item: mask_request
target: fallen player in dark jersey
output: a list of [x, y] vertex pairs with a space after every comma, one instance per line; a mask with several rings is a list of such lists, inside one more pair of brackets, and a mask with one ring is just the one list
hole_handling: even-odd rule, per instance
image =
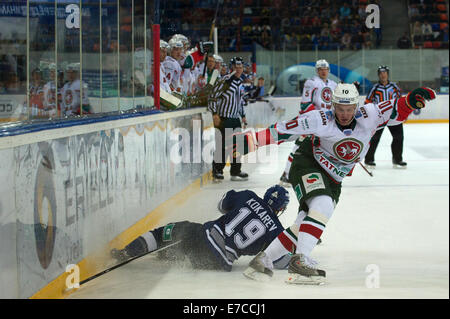
[[[121, 262], [133, 257], [138, 256], [172, 244], [172, 246], [162, 250], [158, 254], [160, 258], [171, 260], [175, 262], [182, 261], [187, 258], [195, 269], [209, 269], [231, 271], [233, 262], [243, 255], [249, 255], [254, 256], [262, 250], [284, 230], [278, 218], [285, 210], [289, 202], [289, 192], [279, 184], [269, 188], [265, 193], [264, 198], [261, 198], [251, 190], [238, 191], [230, 190], [223, 196], [218, 205], [218, 209], [223, 215], [216, 219], [203, 224], [186, 221], [176, 222], [157, 228], [146, 233], [134, 240], [123, 249], [113, 249], [110, 255]], [[286, 255], [273, 263], [276, 268], [285, 268], [291, 256]]]

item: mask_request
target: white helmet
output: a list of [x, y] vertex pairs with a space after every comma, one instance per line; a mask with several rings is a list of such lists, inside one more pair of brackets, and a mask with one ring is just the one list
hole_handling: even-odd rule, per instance
[[171, 49], [170, 48], [169, 44], [165, 41], [164, 40], [160, 40], [160, 48], [162, 48], [167, 50]]
[[189, 39], [185, 36], [181, 34], [176, 34], [171, 37], [171, 41], [173, 39], [181, 42], [182, 43], [184, 48], [187, 49], [189, 48], [190, 43]]
[[221, 63], [223, 63], [224, 62], [222, 57], [219, 55], [214, 54], [213, 56], [216, 62]]
[[320, 68], [325, 68], [329, 69], [329, 64], [325, 59], [321, 59], [316, 62], [315, 67], [316, 71]]
[[183, 48], [183, 43], [180, 41], [176, 39], [172, 38], [173, 39], [170, 39], [168, 43], [171, 50], [174, 48]]
[[352, 105], [356, 104], [356, 106], [359, 102], [359, 93], [357, 89], [354, 84], [351, 84], [339, 83], [336, 87], [332, 95], [332, 104], [339, 104]]

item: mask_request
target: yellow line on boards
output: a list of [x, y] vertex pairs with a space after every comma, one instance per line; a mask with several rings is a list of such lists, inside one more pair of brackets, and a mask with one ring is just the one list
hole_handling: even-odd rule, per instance
[[[182, 204], [195, 193], [199, 191], [201, 186], [212, 180], [212, 172], [206, 173], [184, 189], [160, 205], [143, 218], [127, 229], [111, 241], [103, 250], [89, 256], [80, 261], [77, 265], [80, 271], [80, 281], [88, 278], [104, 270], [99, 264], [99, 261], [105, 261], [110, 260], [109, 253], [110, 249], [117, 248], [121, 249], [134, 239], [146, 232], [158, 226], [160, 221], [170, 212], [172, 212], [174, 207]], [[33, 295], [29, 299], [61, 299], [67, 297], [77, 289], [66, 290], [66, 279], [70, 273], [63, 273]]]

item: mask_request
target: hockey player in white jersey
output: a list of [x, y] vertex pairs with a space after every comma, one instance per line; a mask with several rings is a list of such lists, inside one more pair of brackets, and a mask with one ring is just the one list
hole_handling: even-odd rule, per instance
[[181, 55], [183, 47], [182, 42], [175, 39], [171, 39], [168, 43], [170, 47], [170, 55], [168, 55], [163, 63], [166, 74], [166, 77], [169, 82], [170, 87], [172, 92], [176, 92], [181, 93], [182, 89], [182, 84], [180, 80], [181, 78], [182, 69], [180, 63]]
[[[88, 88], [87, 84], [83, 80], [83, 86], [81, 89], [81, 83], [79, 77], [80, 63], [72, 63], [67, 66], [66, 75], [67, 73], [68, 81], [62, 89], [62, 106], [63, 106], [61, 111], [63, 116], [70, 116], [90, 113], [90, 106], [88, 96]], [[83, 110], [81, 114], [81, 106]]]
[[259, 275], [271, 274], [272, 262], [292, 250], [296, 251], [289, 263], [287, 283], [302, 284], [322, 284], [325, 280], [325, 271], [317, 268], [316, 263], [310, 259], [310, 254], [320, 238], [338, 203], [343, 179], [351, 174], [356, 164], [364, 158], [369, 148], [369, 143], [378, 126], [388, 121], [404, 122], [414, 110], [423, 108], [427, 101], [435, 99], [436, 95], [432, 89], [424, 87], [413, 90], [405, 96], [375, 104], [371, 103], [358, 107], [359, 94], [354, 84], [338, 84], [333, 93], [331, 111], [313, 110], [292, 120], [279, 122], [264, 130], [254, 133], [249, 132], [243, 133], [244, 139], [243, 147], [237, 144], [232, 147], [243, 154], [253, 150], [252, 145], [259, 146], [286, 141], [299, 136], [304, 136], [294, 157], [289, 178], [299, 201], [299, 214], [296, 221], [292, 227], [284, 231], [262, 252], [253, 259], [244, 273], [248, 277], [254, 279]]
[[50, 80], [44, 85], [43, 89], [44, 95], [43, 104], [45, 109], [50, 117], [54, 117], [58, 115], [58, 109], [57, 88], [55, 83], [56, 79], [56, 64], [52, 62], [49, 66], [50, 76]]
[[169, 53], [170, 48], [169, 44], [165, 41], [164, 40], [160, 40], [160, 87], [170, 94], [171, 90], [168, 79], [166, 77], [166, 71], [163, 63], [167, 57], [168, 51]]
[[[317, 75], [309, 79], [305, 82], [301, 100], [301, 102], [299, 114], [303, 114], [312, 110], [329, 109], [331, 108], [331, 101], [332, 93], [338, 84], [330, 79], [328, 79], [330, 69], [329, 64], [326, 60], [322, 59], [316, 62], [315, 67]], [[293, 156], [298, 148], [298, 143], [297, 140], [287, 160], [284, 172], [280, 178], [280, 183], [285, 187], [289, 186], [289, 172], [292, 162]]]

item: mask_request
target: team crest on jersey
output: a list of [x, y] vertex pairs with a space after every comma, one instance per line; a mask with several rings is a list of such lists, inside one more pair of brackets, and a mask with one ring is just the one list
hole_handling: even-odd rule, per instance
[[324, 87], [321, 92], [321, 96], [322, 100], [326, 102], [327, 103], [331, 103], [332, 92], [330, 88], [328, 87]]
[[336, 143], [333, 148], [335, 153], [339, 159], [345, 162], [352, 162], [358, 157], [361, 152], [363, 148], [363, 146], [362, 142], [352, 138], [347, 138]]

